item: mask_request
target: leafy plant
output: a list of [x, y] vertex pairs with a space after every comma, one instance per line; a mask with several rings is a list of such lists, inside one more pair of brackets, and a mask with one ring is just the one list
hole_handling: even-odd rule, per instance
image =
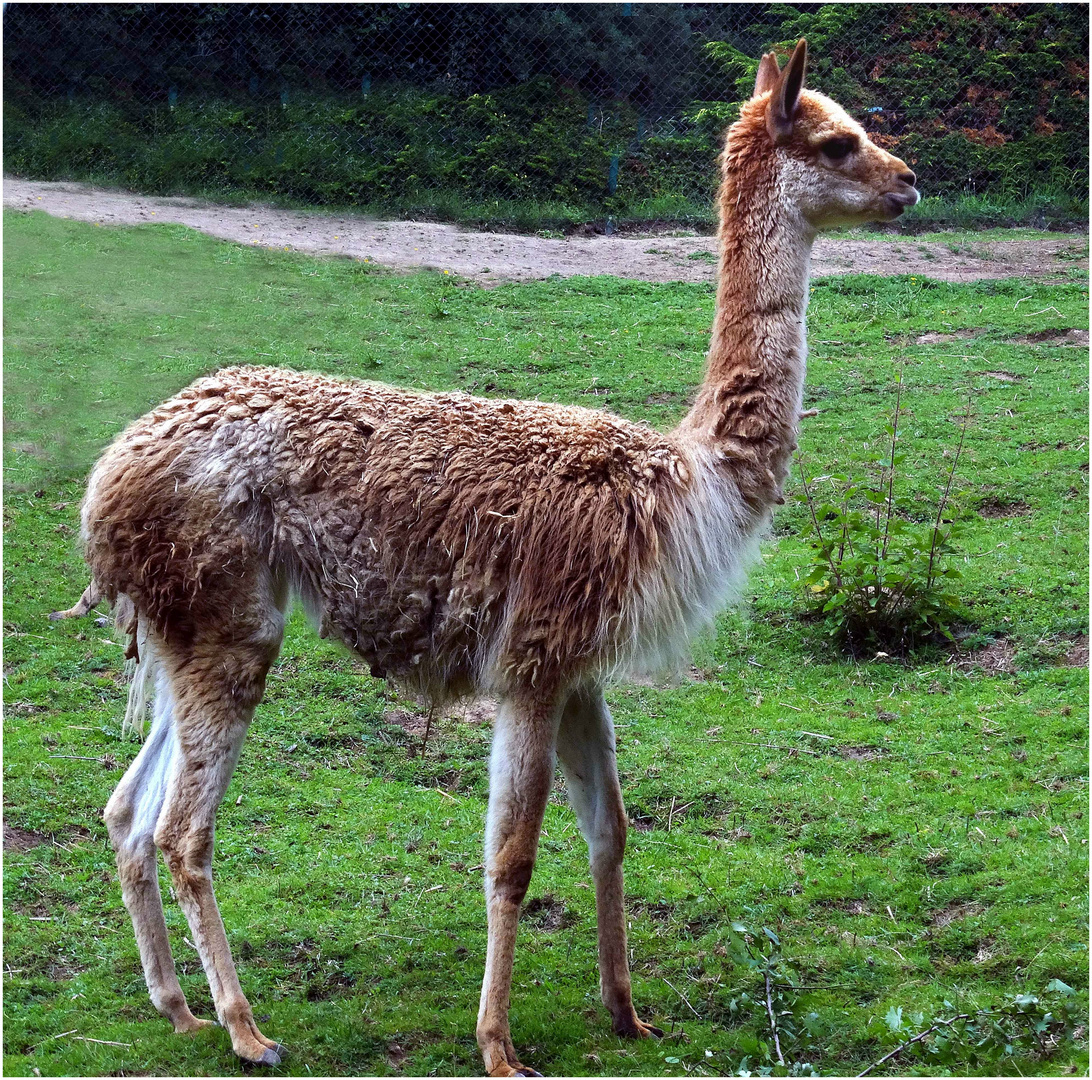
[[[900, 1040], [896, 1047], [858, 1075], [864, 1076], [898, 1055], [909, 1053], [933, 1066], [972, 1065], [994, 1065], [1018, 1055], [1045, 1058], [1064, 1041], [1075, 1039], [1082, 1016], [1074, 1004], [1075, 990], [1055, 977], [1047, 984], [1043, 997], [1021, 994], [1003, 1006], [959, 1013], [947, 1019], [938, 1019], [922, 1029], [924, 1018], [920, 1012], [911, 1017], [914, 1026], [922, 1030], [907, 1039], [902, 1007], [892, 1007], [885, 1018], [888, 1030]], [[954, 1009], [950, 1002], [944, 1002], [946, 1008]]]
[[[766, 926], [760, 934], [756, 934], [740, 923], [732, 922], [729, 954], [763, 978], [762, 992], [758, 1001], [746, 993], [741, 993], [729, 1002], [729, 1014], [741, 1018], [753, 1011], [764, 1013], [773, 1044], [762, 1041], [759, 1045], [767, 1064], [756, 1066], [760, 1075], [769, 1075], [775, 1068], [781, 1074], [796, 1076], [816, 1075], [812, 1065], [805, 1061], [794, 1060], [794, 1051], [805, 1049], [814, 1030], [818, 1015], [810, 1012], [804, 1017], [797, 1016], [798, 993], [795, 974], [783, 955], [780, 937]], [[740, 1061], [739, 1073], [748, 1076], [754, 1066], [750, 1054]]]
[[[891, 1006], [885, 1016], [881, 1042], [895, 1038], [898, 1044], [856, 1075], [863, 1077], [904, 1053], [941, 1068], [992, 1065], [1017, 1058], [1048, 1059], [1062, 1046], [1081, 1038], [1083, 1017], [1074, 988], [1057, 978], [1050, 980], [1041, 996], [1019, 994], [1003, 1005], [979, 1008], [969, 1012], [957, 1012], [951, 1002], [945, 1001], [944, 1008], [956, 1014], [927, 1021], [923, 1012], [906, 1015], [902, 1006]], [[826, 1026], [821, 1015], [813, 1010], [799, 1016], [801, 987], [792, 963], [784, 956], [780, 936], [764, 925], [760, 934], [732, 919], [722, 905], [726, 917], [724, 935], [727, 956], [762, 979], [754, 993], [741, 992], [730, 999], [727, 1012], [738, 1022], [757, 1016], [770, 1033], [770, 1040], [758, 1040], [755, 1052], [740, 1058], [735, 1076], [768, 1075], [817, 1076], [815, 1066], [797, 1055], [821, 1052], [816, 1040]], [[700, 883], [708, 889], [700, 874], [693, 871]]]
[[450, 309], [450, 302], [454, 281], [451, 271], [445, 269], [442, 275], [439, 288], [432, 307], [432, 317], [436, 319], [448, 318], [452, 313]]
[[[896, 478], [907, 456], [898, 448], [903, 385], [900, 373], [894, 413], [885, 430], [890, 439], [887, 455], [874, 461], [876, 471], [870, 476], [830, 475], [807, 478], [800, 458], [801, 491], [798, 497], [806, 504], [811, 530], [812, 560], [804, 581], [808, 601], [828, 620], [833, 634], [852, 653], [874, 648], [904, 651], [926, 637], [949, 636], [959, 600], [952, 588], [962, 575], [952, 561], [960, 526], [948, 517], [953, 483], [962, 453], [970, 411], [964, 415], [957, 444], [932, 522], [916, 525], [895, 501]], [[835, 486], [834, 499], [822, 500], [818, 488], [826, 482]]]
[[[729, 1016], [741, 1021], [757, 1013], [761, 1024], [770, 1031], [770, 1040], [758, 1040], [757, 1055], [762, 1063], [753, 1066], [760, 1075], [769, 1075], [775, 1068], [782, 1074], [797, 1076], [816, 1075], [809, 1062], [794, 1060], [794, 1051], [806, 1048], [817, 1029], [818, 1014], [810, 1011], [803, 1019], [796, 1014], [799, 992], [795, 971], [783, 954], [780, 936], [764, 925], [760, 934], [733, 918], [695, 869], [694, 876], [721, 908], [725, 918], [722, 931], [726, 955], [737, 964], [749, 970], [762, 980], [754, 995], [744, 991], [732, 997], [728, 1004]], [[740, 1059], [738, 1075], [751, 1075], [753, 1055], [749, 1054]]]

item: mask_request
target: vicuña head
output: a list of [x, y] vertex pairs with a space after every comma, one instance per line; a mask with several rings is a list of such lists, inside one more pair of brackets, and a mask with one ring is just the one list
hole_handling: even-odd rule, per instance
[[803, 223], [816, 230], [894, 219], [919, 200], [915, 175], [903, 161], [872, 143], [864, 129], [833, 101], [823, 95], [803, 88], [807, 54], [806, 42], [801, 39], [782, 72], [773, 53], [767, 53], [760, 63], [753, 97], [742, 106], [739, 121], [729, 130], [724, 157], [726, 184], [723, 197], [736, 193], [737, 184], [775, 183], [774, 201], [783, 209], [797, 211]]

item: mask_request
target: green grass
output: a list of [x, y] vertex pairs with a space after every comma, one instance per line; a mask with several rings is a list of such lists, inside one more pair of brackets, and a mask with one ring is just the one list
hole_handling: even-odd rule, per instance
[[[935, 1018], [1068, 982], [1087, 1008], [1087, 669], [1058, 663], [1087, 625], [1087, 352], [1050, 343], [1013, 343], [1027, 333], [1087, 326], [1088, 283], [1077, 273], [1067, 285], [1013, 280], [954, 285], [913, 278], [844, 277], [815, 282], [809, 316], [811, 359], [802, 450], [811, 467], [858, 467], [880, 453], [897, 370], [905, 370], [903, 494], [912, 514], [928, 515], [967, 399], [974, 413], [962, 470], [964, 649], [999, 641], [1015, 670], [991, 673], [937, 649], [907, 661], [846, 662], [805, 612], [795, 574], [807, 564], [803, 509], [793, 501], [781, 511], [744, 605], [698, 646], [693, 677], [676, 684], [613, 689], [623, 787], [634, 824], [626, 864], [636, 998], [642, 1015], [678, 1036], [664, 1043], [629, 1045], [614, 1038], [596, 997], [594, 906], [583, 845], [559, 787], [551, 807], [517, 952], [511, 1021], [522, 1059], [551, 1074], [723, 1074], [764, 1061], [765, 1010], [730, 1006], [744, 992], [760, 1000], [763, 980], [731, 959], [727, 919], [776, 930], [802, 984], [794, 1008], [812, 1032], [786, 1052], [826, 1074], [853, 1074], [894, 1046], [884, 1018], [893, 1006]], [[122, 647], [90, 621], [48, 623], [46, 612], [73, 603], [87, 581], [74, 536], [82, 478], [98, 450], [125, 422], [198, 374], [232, 362], [259, 361], [429, 387], [597, 404], [663, 427], [676, 421], [700, 372], [712, 311], [711, 288], [578, 278], [479, 290], [432, 272], [397, 277], [362, 264], [236, 247], [179, 227], [99, 228], [34, 214], [5, 215], [5, 821], [31, 846], [5, 852], [5, 1070], [8, 1074], [239, 1073], [223, 1030], [176, 1037], [150, 1006], [99, 813], [136, 744], [120, 741]], [[264, 1030], [293, 1050], [281, 1071], [294, 1074], [474, 1073], [480, 1068], [473, 1032], [486, 937], [480, 865], [489, 727], [442, 720], [425, 749], [388, 715], [407, 704], [295, 616], [219, 819], [216, 888], [243, 982]], [[957, 1056], [956, 1074], [1085, 1072], [1084, 1038], [993, 1066]], [[212, 1015], [209, 993], [176, 904], [166, 905], [182, 982], [198, 1015]], [[895, 1058], [884, 1072], [938, 1073], [942, 1067]], [[918, 345], [924, 332], [976, 334]]]
[[976, 229], [948, 228], [936, 231], [907, 233], [899, 231], [888, 231], [889, 225], [867, 225], [864, 230], [848, 229], [833, 231], [830, 235], [837, 238], [861, 238], [862, 234], [867, 234], [868, 239], [897, 243], [906, 242], [912, 238], [913, 242], [972, 244], [1002, 241], [1029, 242], [1064, 239], [1058, 233], [1040, 229], [1020, 227], [1007, 228], [997, 227]]
[[[1073, 191], [1042, 185], [1033, 193], [1020, 197], [968, 193], [953, 197], [925, 197], [906, 217], [905, 227], [912, 232], [942, 228], [969, 229], [1026, 226], [1056, 230], [1082, 230], [1088, 226], [1088, 200], [1075, 196]], [[928, 190], [928, 177], [922, 179], [923, 190]]]

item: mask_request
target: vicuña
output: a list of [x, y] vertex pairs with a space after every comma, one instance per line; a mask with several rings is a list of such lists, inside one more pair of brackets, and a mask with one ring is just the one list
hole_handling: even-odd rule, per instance
[[123, 431], [91, 472], [81, 523], [92, 589], [129, 610], [138, 668], [134, 688], [154, 683], [151, 731], [104, 812], [152, 1003], [182, 1033], [211, 1023], [192, 1015], [176, 975], [161, 902], [155, 848], [162, 850], [211, 988], [217, 1016], [243, 1060], [276, 1065], [285, 1050], [259, 1030], [237, 976], [212, 887], [213, 824], [283, 635], [286, 607], [297, 596], [320, 629], [365, 659], [374, 674], [396, 680], [435, 703], [470, 693], [499, 698], [491, 755], [484, 877], [489, 936], [476, 1037], [491, 1076], [539, 1075], [520, 1061], [508, 1027], [509, 997], [519, 910], [530, 880], [557, 759], [588, 850], [596, 894], [601, 992], [617, 1033], [638, 1038], [661, 1034], [635, 1012], [628, 969], [622, 867], [627, 825], [604, 686], [614, 679], [672, 662], [737, 592], [784, 484], [797, 437], [804, 373], [810, 245], [821, 229], [893, 219], [918, 200], [914, 174], [830, 99], [803, 89], [807, 45], [801, 40], [782, 72], [772, 52], [761, 59], [754, 94], [727, 133], [719, 198], [719, 284], [707, 371], [692, 410], [667, 434], [604, 412], [568, 406], [429, 393], [268, 367], [234, 367], [201, 379]]

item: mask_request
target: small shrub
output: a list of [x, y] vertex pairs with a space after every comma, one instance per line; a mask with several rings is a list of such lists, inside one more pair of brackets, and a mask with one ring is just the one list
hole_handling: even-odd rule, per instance
[[[1022, 994], [1004, 1005], [958, 1014], [947, 1019], [935, 1019], [927, 1027], [921, 1012], [904, 1019], [902, 1007], [892, 1007], [884, 1018], [890, 1036], [899, 1041], [895, 1048], [858, 1075], [863, 1076], [897, 1056], [915, 1057], [918, 1061], [937, 1070], [963, 1072], [968, 1065], [977, 1071], [1002, 1066], [1007, 1074], [1019, 1057], [1039, 1062], [1049, 1061], [1061, 1045], [1077, 1043], [1084, 1031], [1082, 1012], [1075, 1001], [1076, 991], [1056, 977], [1050, 981], [1042, 996]], [[909, 1036], [910, 1026], [923, 1029]]]
[[[950, 628], [957, 612], [958, 599], [952, 588], [962, 575], [952, 560], [960, 527], [949, 519], [951, 493], [965, 438], [969, 411], [965, 416], [933, 521], [917, 525], [901, 511], [896, 499], [896, 479], [906, 456], [898, 448], [902, 387], [900, 375], [894, 414], [885, 429], [890, 441], [888, 455], [875, 462], [876, 470], [871, 476], [836, 475], [807, 478], [800, 458], [801, 484], [800, 500], [806, 505], [811, 529], [812, 558], [803, 582], [808, 606], [824, 617], [838, 643], [854, 654], [871, 649], [904, 652], [929, 638], [951, 637]], [[823, 501], [817, 492], [820, 480], [835, 485], [835, 497]]]

